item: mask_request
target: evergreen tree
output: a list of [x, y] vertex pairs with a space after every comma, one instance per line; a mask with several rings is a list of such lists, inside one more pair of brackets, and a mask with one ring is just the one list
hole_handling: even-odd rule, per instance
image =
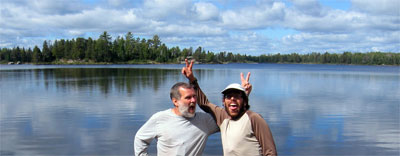
[[214, 53], [212, 52], [207, 52], [206, 61], [207, 62], [215, 63], [216, 62]]
[[43, 44], [42, 53], [42, 61], [46, 62], [50, 62], [53, 61], [53, 56], [51, 51], [48, 45], [46, 39]]
[[21, 51], [19, 47], [17, 46], [18, 47], [14, 48], [13, 49], [10, 56], [10, 61], [17, 62], [17, 61], [21, 61]]
[[135, 43], [134, 43], [135, 41], [133, 37], [133, 34], [130, 32], [128, 32], [125, 36], [124, 49], [125, 47], [125, 57], [124, 61], [125, 60], [137, 59], [139, 56], [139, 52], [134, 50]]
[[156, 49], [161, 46], [161, 40], [160, 40], [158, 35], [154, 35], [152, 39], [153, 40], [149, 40], [150, 44], [150, 47], [154, 48], [155, 49]]
[[72, 59], [77, 60], [83, 60], [85, 56], [86, 46], [86, 40], [83, 38], [80, 37], [76, 39], [74, 43], [73, 41], [72, 48]]
[[189, 53], [189, 49], [184, 48], [182, 51], [182, 55], [183, 59], [188, 58], [186, 57], [190, 56]]
[[23, 62], [28, 62], [26, 59], [26, 53], [27, 55], [25, 48], [23, 47], [21, 51], [20, 54], [21, 52], [20, 56], [21, 54], [21, 58], [20, 61]]
[[53, 44], [53, 48], [51, 50], [53, 56], [54, 56], [56, 60], [59, 60], [60, 58], [60, 56], [57, 56], [58, 50], [57, 52], [58, 48], [59, 44], [58, 46], [59, 43], [56, 39]]
[[341, 56], [341, 62], [339, 63], [346, 64], [351, 64], [351, 60], [352, 54], [349, 52], [344, 52]]
[[42, 54], [40, 50], [36, 45], [33, 50], [33, 55], [32, 59], [34, 63], [37, 63], [42, 62]]
[[65, 54], [65, 40], [63, 39], [59, 40], [61, 41], [55, 40], [53, 44], [52, 53], [56, 60], [59, 60], [65, 58], [64, 52]]
[[150, 59], [150, 56], [148, 50], [149, 50], [148, 45], [146, 39], [142, 39], [139, 45], [140, 57], [139, 59], [142, 60], [146, 60]]
[[66, 59], [72, 59], [72, 54], [71, 56], [72, 50], [72, 46], [73, 44], [72, 43], [74, 42], [74, 38], [73, 40], [69, 41], [71, 40], [66, 40], [64, 45], [64, 49], [63, 58]]
[[105, 31], [104, 32], [99, 38], [96, 42], [95, 50], [96, 54], [95, 59], [97, 62], [110, 62], [111, 60], [111, 41], [110, 43], [111, 38], [109, 34]]
[[116, 55], [117, 53], [117, 59], [120, 61], [128, 61], [128, 57], [126, 51], [125, 44], [126, 46], [124, 38], [118, 37], [115, 41], [113, 47], [116, 47], [114, 48]]
[[7, 61], [7, 63], [10, 59], [11, 50], [7, 48], [2, 48], [0, 52], [0, 61]]
[[172, 47], [170, 50], [172, 60], [173, 59], [177, 59], [175, 60], [173, 61], [175, 62], [179, 62], [180, 61], [179, 58], [181, 54], [181, 51], [179, 47], [178, 46], [176, 47]]
[[193, 59], [200, 61], [201, 61], [200, 56], [202, 51], [202, 47], [199, 46], [195, 51], [193, 54]]
[[168, 49], [166, 45], [164, 44], [162, 44], [158, 49], [159, 53], [157, 59], [158, 62], [162, 62], [164, 63], [168, 61], [170, 57], [170, 54]]
[[87, 41], [87, 45], [86, 45], [87, 47], [85, 53], [85, 60], [95, 60], [95, 41], [91, 38], [89, 37]]
[[26, 56], [25, 61], [26, 62], [32, 62], [33, 54], [33, 52], [31, 48], [28, 48], [28, 49], [26, 52], [25, 58]]

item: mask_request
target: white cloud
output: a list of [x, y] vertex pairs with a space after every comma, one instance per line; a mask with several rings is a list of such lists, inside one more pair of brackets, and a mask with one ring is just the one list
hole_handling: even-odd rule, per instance
[[90, 32], [96, 32], [109, 31], [117, 33], [119, 32], [138, 31], [144, 31], [153, 24], [151, 20], [146, 20], [138, 16], [134, 9], [128, 10], [117, 10], [98, 8], [94, 8], [96, 9], [83, 11], [81, 13], [64, 15], [58, 15], [43, 17], [43, 23], [48, 23], [50, 27], [58, 28], [69, 31], [73, 31]]
[[364, 14], [356, 12], [347, 12], [340, 10], [332, 10], [323, 16], [312, 16], [305, 14], [303, 14], [295, 10], [288, 10], [286, 16], [285, 26], [291, 28], [302, 31], [313, 32], [323, 32], [330, 33], [334, 32], [339, 33], [349, 33], [360, 29], [366, 26], [366, 22], [368, 22], [368, 17]]
[[239, 29], [250, 29], [266, 27], [270, 26], [274, 26], [275, 24], [279, 24], [280, 20], [281, 22], [285, 16], [285, 3], [276, 2], [271, 5], [251, 6], [253, 7], [244, 8], [237, 11], [235, 10], [229, 10], [222, 13], [222, 21], [223, 26], [230, 28]]
[[[24, 46], [41, 45], [45, 39], [58, 39], [63, 38], [90, 37], [97, 38], [103, 31], [107, 31], [113, 36], [131, 32], [139, 37], [149, 37], [158, 34], [167, 46], [171, 45], [184, 46], [180, 48], [203, 46], [207, 50], [216, 52], [225, 51], [231, 51], [235, 53], [260, 54], [268, 52], [295, 52], [354, 51], [366, 52], [375, 50], [400, 52], [398, 47], [400, 43], [399, 0], [370, 1], [353, 0], [350, 9], [346, 10], [333, 9], [334, 7], [327, 6], [317, 0], [266, 1], [262, 0], [250, 1], [223, 1], [153, 0], [133, 1], [123, 0], [109, 0], [89, 2], [76, 0], [70, 1], [30, 0], [2, 0], [0, 7], [0, 47]], [[290, 30], [285, 33], [281, 30]]]
[[196, 37], [205, 36], [203, 37], [212, 36], [216, 36], [224, 34], [226, 32], [218, 27], [211, 27], [207, 25], [179, 25], [172, 24], [168, 25], [164, 25], [157, 27], [156, 27], [154, 31], [158, 34], [172, 35], [181, 36], [192, 36]]
[[219, 11], [217, 7], [210, 3], [198, 2], [200, 3], [195, 3], [193, 9], [195, 13], [196, 14], [198, 19], [203, 21], [208, 20], [217, 20], [219, 17]]
[[46, 14], [66, 14], [79, 12], [85, 7], [77, 0], [62, 1], [56, 0], [32, 0], [26, 3], [29, 8], [38, 12]]
[[2, 23], [1, 26], [2, 29], [11, 29], [16, 31], [26, 29], [28, 24], [29, 25], [31, 26], [35, 25], [34, 20], [31, 19], [37, 17], [40, 15], [25, 7], [18, 7], [14, 4], [9, 4], [5, 3], [7, 4], [2, 4], [0, 7], [2, 13], [1, 15], [0, 22]]
[[291, 0], [297, 10], [303, 13], [311, 15], [317, 16], [321, 15], [322, 11], [322, 7], [319, 2], [318, 0]]
[[69, 35], [74, 36], [84, 36], [85, 32], [79, 31], [81, 30], [69, 30], [68, 33]]
[[145, 0], [144, 3], [143, 12], [143, 16], [161, 20], [169, 20], [169, 18], [175, 19], [177, 17], [184, 17], [188, 15], [188, 11], [189, 11], [191, 7], [190, 8], [191, 1], [187, 0]]
[[[363, 33], [343, 34], [336, 34], [314, 33], [303, 33], [292, 35], [285, 36], [282, 40], [282, 47], [287, 47], [280, 51], [294, 52], [298, 52], [305, 53], [314, 51], [317, 52], [326, 52], [324, 51], [333, 52], [340, 52], [349, 51], [349, 48], [356, 52], [369, 52], [377, 50], [377, 46], [378, 47], [383, 47], [378, 49], [382, 50], [385, 49], [390, 52], [397, 52], [400, 50], [398, 46], [399, 41], [398, 37], [399, 33], [386, 33], [381, 35], [369, 34], [362, 32]], [[301, 48], [303, 50], [297, 50]]]
[[[263, 53], [269, 52], [270, 48], [272, 44], [270, 40], [264, 36], [254, 32], [248, 33], [250, 32], [246, 32], [244, 33], [240, 33], [232, 34], [228, 36], [214, 37], [207, 38], [202, 41], [201, 42], [203, 47], [210, 50], [218, 53], [222, 51], [231, 52], [236, 53], [236, 51], [240, 51], [244, 54], [251, 55], [260, 55]], [[222, 49], [224, 50], [219, 50]]]
[[398, 19], [400, 15], [400, 1], [398, 0], [378, 0], [380, 1], [372, 0], [351, 0], [351, 1], [353, 5], [353, 9], [367, 12], [368, 13], [373, 14], [386, 15], [397, 16]]

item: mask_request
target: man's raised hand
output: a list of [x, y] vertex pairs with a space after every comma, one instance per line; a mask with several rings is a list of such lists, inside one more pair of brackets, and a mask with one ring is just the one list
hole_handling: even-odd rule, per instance
[[243, 88], [244, 88], [247, 95], [247, 97], [250, 93], [252, 89], [252, 85], [249, 83], [250, 73], [249, 71], [246, 77], [247, 78], [244, 78], [244, 74], [243, 73], [239, 74], [241, 75], [241, 84]]
[[182, 68], [182, 71], [181, 71], [184, 76], [190, 80], [188, 81], [192, 81], [191, 82], [195, 80], [195, 78], [193, 74], [192, 69], [194, 62], [194, 60], [191, 60], [190, 65], [187, 59], [185, 59], [186, 66]]

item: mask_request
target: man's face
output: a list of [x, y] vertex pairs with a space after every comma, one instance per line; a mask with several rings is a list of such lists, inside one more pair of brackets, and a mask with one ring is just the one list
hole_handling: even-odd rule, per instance
[[181, 95], [181, 98], [177, 100], [175, 106], [179, 108], [178, 109], [182, 116], [192, 118], [190, 117], [194, 117], [195, 113], [196, 105], [196, 94], [194, 90], [195, 89], [190, 89], [182, 88], [183, 87], [179, 88], [179, 91]]
[[225, 92], [223, 101], [225, 108], [225, 109], [230, 116], [233, 117], [233, 118], [238, 116], [244, 108], [244, 101], [242, 96], [242, 92], [233, 90], [231, 91]]

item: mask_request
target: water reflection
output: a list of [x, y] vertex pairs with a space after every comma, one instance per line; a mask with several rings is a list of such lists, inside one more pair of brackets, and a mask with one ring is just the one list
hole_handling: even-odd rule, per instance
[[[0, 99], [1, 104], [0, 115], [1, 155], [133, 155], [133, 137], [140, 126], [155, 112], [173, 107], [169, 99], [169, 89], [175, 82], [187, 80], [180, 74], [179, 65], [167, 69], [159, 68], [118, 68], [114, 66], [110, 68], [61, 68], [0, 70]], [[333, 66], [285, 65], [236, 65], [229, 66], [209, 65], [198, 65], [195, 72], [203, 89], [213, 103], [221, 105], [221, 91], [227, 84], [240, 81], [239, 72], [252, 72], [251, 81], [254, 87], [250, 99], [251, 109], [261, 114], [270, 125], [280, 155], [400, 155], [400, 134], [399, 114], [400, 92], [400, 73], [398, 68], [384, 68], [382, 72], [374, 68], [366, 67], [341, 66], [337, 67]], [[219, 133], [210, 137], [205, 150], [205, 155], [222, 155]], [[149, 152], [155, 154], [155, 142]]]
[[397, 155], [399, 152], [399, 97], [400, 93], [399, 84], [399, 76], [396, 74], [385, 75], [344, 73], [295, 73], [291, 72], [269, 73], [268, 72], [256, 78], [260, 78], [256, 84], [262, 84], [253, 89], [256, 99], [252, 98], [254, 102], [264, 103], [265, 105], [256, 105], [254, 108], [263, 114], [263, 116], [271, 121], [273, 131], [281, 137], [276, 137], [278, 143], [277, 147], [286, 147], [280, 150], [282, 154], [319, 155], [368, 155], [372, 154], [385, 155]]
[[156, 91], [165, 81], [168, 81], [168, 78], [179, 76], [179, 71], [175, 70], [161, 69], [155, 69], [151, 70], [145, 69], [120, 69], [98, 68], [90, 68], [86, 69], [78, 68], [74, 68], [72, 69], [57, 69], [39, 70], [35, 70], [35, 75], [38, 77], [43, 77], [46, 87], [48, 86], [50, 81], [56, 80], [54, 84], [56, 88], [65, 89], [68, 87], [75, 87], [80, 90], [81, 89], [86, 89], [87, 86], [91, 90], [95, 89], [92, 87], [99, 87], [98, 89], [105, 94], [109, 93], [111, 89], [116, 89], [117, 92], [127, 92], [129, 95], [143, 88], [151, 88]]

